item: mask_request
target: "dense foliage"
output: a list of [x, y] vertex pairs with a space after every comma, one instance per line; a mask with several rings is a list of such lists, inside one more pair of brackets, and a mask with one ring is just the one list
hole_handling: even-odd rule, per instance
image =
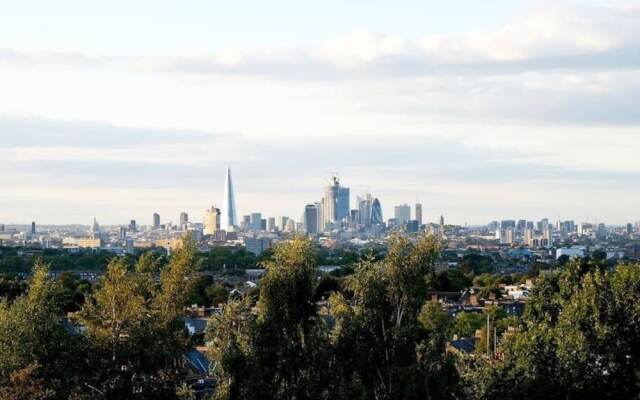
[[523, 318], [518, 325], [517, 332], [505, 339], [500, 350], [500, 359], [470, 358], [461, 363], [467, 397], [479, 399], [510, 398], [531, 399], [559, 398], [564, 399], [640, 399], [640, 265], [621, 265], [613, 270], [607, 269], [602, 259], [591, 260], [575, 260], [570, 262], [562, 273], [542, 275], [538, 281]]
[[195, 245], [187, 238], [180, 249], [174, 252], [166, 266], [160, 269], [160, 281], [156, 282], [154, 269], [158, 265], [151, 255], [140, 258], [133, 271], [125, 258], [114, 258], [109, 262], [106, 273], [93, 293], [85, 293], [87, 297], [79, 311], [69, 314], [69, 318], [63, 318], [65, 307], [82, 286], [66, 276], [52, 280], [45, 263], [37, 262], [26, 294], [10, 302], [5, 299], [0, 304], [0, 399], [77, 399], [88, 398], [120, 399], [131, 398], [133, 394], [138, 399], [171, 399], [176, 397], [176, 387], [182, 380], [181, 357], [187, 345], [182, 316], [188, 297], [187, 287], [190, 277], [197, 266]]
[[[211, 268], [211, 257], [199, 254], [189, 238], [167, 260], [148, 252], [134, 260], [124, 257], [109, 259], [104, 277], [95, 285], [65, 273], [52, 278], [44, 261], [37, 261], [28, 282], [5, 276], [0, 277], [0, 400], [45, 399], [196, 399], [195, 393], [185, 382], [186, 371], [182, 356], [192, 343], [184, 329], [185, 305], [224, 305], [209, 323], [205, 340], [216, 384], [211, 399], [559, 399], [640, 399], [640, 265], [610, 265], [601, 256], [579, 260], [562, 260], [562, 270], [541, 272], [521, 318], [496, 305], [451, 312], [430, 298], [430, 291], [453, 292], [475, 285], [482, 296], [494, 296], [502, 284], [520, 282], [525, 276], [483, 274], [485, 260], [474, 257], [467, 258], [468, 270], [434, 271], [442, 248], [434, 237], [409, 238], [394, 235], [384, 255], [356, 256], [346, 250], [338, 258], [355, 266], [350, 276], [317, 275], [318, 263], [328, 260], [310, 240], [300, 237], [279, 244], [259, 262], [267, 269], [256, 290], [243, 289], [245, 295], [229, 296], [229, 284], [198, 271]], [[446, 351], [453, 337], [477, 336], [473, 352]]]

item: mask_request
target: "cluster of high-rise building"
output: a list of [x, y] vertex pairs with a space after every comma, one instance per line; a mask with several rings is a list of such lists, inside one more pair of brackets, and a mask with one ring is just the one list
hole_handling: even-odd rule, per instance
[[0, 243], [24, 243], [38, 241], [45, 247], [57, 242], [68, 248], [106, 248], [113, 251], [133, 252], [135, 248], [159, 246], [169, 248], [177, 244], [184, 233], [189, 232], [204, 246], [243, 246], [249, 251], [259, 254], [285, 235], [291, 233], [302, 233], [318, 237], [322, 240], [373, 240], [384, 239], [388, 231], [401, 231], [409, 233], [425, 232], [455, 241], [477, 238], [507, 246], [526, 246], [530, 248], [547, 248], [558, 245], [569, 239], [582, 238], [605, 239], [612, 234], [616, 237], [624, 235], [633, 240], [640, 232], [640, 222], [622, 227], [609, 228], [602, 223], [577, 222], [569, 220], [551, 223], [547, 217], [537, 221], [521, 219], [508, 219], [490, 222], [486, 227], [445, 226], [444, 215], [436, 223], [424, 222], [423, 207], [419, 201], [413, 205], [399, 204], [393, 207], [393, 215], [385, 221], [380, 200], [369, 193], [355, 196], [355, 203], [351, 204], [351, 191], [335, 175], [331, 177], [318, 200], [306, 204], [298, 221], [288, 216], [268, 217], [257, 211], [238, 218], [231, 169], [226, 167], [221, 207], [212, 205], [204, 210], [202, 222], [191, 221], [188, 214], [184, 211], [179, 214], [177, 224], [163, 222], [158, 212], [153, 212], [151, 225], [140, 225], [133, 219], [126, 225], [102, 229], [95, 218], [89, 230], [78, 231], [75, 227], [63, 233], [37, 230], [35, 221], [20, 233], [14, 227], [7, 231], [4, 225], [0, 225]]
[[[534, 248], [535, 247], [550, 247], [556, 242], [562, 241], [574, 235], [581, 236], [591, 236], [595, 239], [602, 239], [607, 236], [608, 230], [604, 223], [593, 223], [587, 222], [577, 223], [572, 220], [568, 220], [564, 221], [558, 220], [554, 223], [550, 223], [548, 218], [544, 218], [538, 221], [530, 221], [522, 219], [518, 220], [510, 220], [494, 221], [488, 224], [488, 228], [495, 233], [495, 237], [501, 244], [519, 244]], [[627, 235], [633, 234], [633, 224], [627, 224]]]
[[351, 209], [350, 202], [350, 188], [341, 185], [337, 176], [333, 176], [324, 190], [324, 195], [318, 202], [310, 203], [305, 206], [302, 219], [304, 233], [313, 234], [335, 231], [351, 228], [368, 229], [383, 226], [382, 212], [380, 201], [367, 193], [364, 197], [356, 196], [356, 208]]

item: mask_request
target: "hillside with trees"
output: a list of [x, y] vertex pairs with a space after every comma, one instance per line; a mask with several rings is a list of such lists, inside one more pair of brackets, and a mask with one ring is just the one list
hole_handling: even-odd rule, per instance
[[[469, 259], [469, 270], [482, 273], [474, 278], [459, 271], [446, 276], [436, 270], [442, 244], [431, 235], [414, 239], [396, 235], [390, 240], [385, 257], [360, 257], [351, 276], [317, 276], [319, 256], [313, 243], [302, 236], [277, 245], [263, 263], [266, 272], [252, 295], [230, 296], [228, 288], [200, 274], [203, 268], [219, 263], [200, 256], [189, 237], [166, 261], [150, 253], [140, 257], [133, 264], [126, 258], [109, 259], [104, 277], [93, 286], [67, 275], [51, 278], [46, 261], [37, 261], [27, 284], [5, 279], [1, 282], [5, 294], [0, 302], [0, 399], [230, 399], [585, 399], [640, 399], [640, 265], [610, 265], [598, 258], [565, 260], [559, 270], [540, 272], [521, 318], [506, 314], [500, 307], [486, 306], [479, 312], [450, 313], [430, 297], [431, 290], [483, 284], [487, 295], [509, 279], [488, 274], [482, 259]], [[204, 341], [215, 385], [212, 392], [197, 394], [185, 379], [188, 372], [182, 356], [194, 345], [184, 327], [185, 307], [195, 302], [206, 306], [223, 303], [208, 324]], [[480, 335], [473, 352], [451, 352], [448, 345], [454, 336], [468, 336], [477, 331]]]

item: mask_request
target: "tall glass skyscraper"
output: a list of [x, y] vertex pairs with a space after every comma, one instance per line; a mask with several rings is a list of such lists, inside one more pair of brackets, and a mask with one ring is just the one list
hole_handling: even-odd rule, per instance
[[371, 210], [371, 225], [382, 225], [384, 221], [383, 220], [381, 204], [377, 198], [375, 198], [372, 203]]
[[227, 231], [233, 231], [238, 224], [236, 212], [235, 198], [233, 188], [232, 179], [230, 169], [227, 165], [226, 174], [224, 190], [224, 194], [222, 212], [222, 219], [221, 228]]
[[331, 184], [325, 187], [325, 193], [322, 202], [322, 225], [323, 229], [328, 227], [332, 229], [334, 224], [344, 219], [348, 219], [350, 211], [350, 193], [349, 188], [341, 186], [337, 176], [332, 176]]
[[304, 215], [304, 224], [306, 233], [310, 234], [314, 234], [318, 232], [318, 208], [316, 204], [309, 204], [305, 206]]
[[346, 219], [348, 219], [350, 211], [350, 192], [349, 188], [343, 187], [338, 188], [337, 207], [337, 220], [340, 221]]

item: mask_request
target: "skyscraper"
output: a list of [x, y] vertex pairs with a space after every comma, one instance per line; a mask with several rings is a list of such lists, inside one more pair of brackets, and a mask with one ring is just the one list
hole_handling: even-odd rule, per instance
[[32, 221], [31, 226], [31, 234], [34, 235], [36, 234], [36, 222], [34, 221]]
[[289, 218], [286, 216], [280, 216], [279, 218], [278, 216], [278, 221], [277, 225], [279, 230], [281, 231], [285, 231], [287, 224]]
[[349, 218], [350, 208], [350, 192], [349, 188], [343, 187], [339, 187], [337, 195], [337, 206], [336, 215], [338, 222]]
[[221, 210], [213, 206], [205, 211], [203, 226], [203, 233], [206, 235], [214, 235], [216, 231], [220, 230], [221, 225], [220, 220]]
[[228, 231], [232, 231], [235, 226], [237, 226], [237, 222], [235, 199], [231, 174], [229, 166], [227, 166], [226, 170], [226, 174], [224, 190], [224, 195], [222, 209], [222, 220], [221, 224], [222, 228]]
[[158, 229], [160, 226], [160, 215], [157, 213], [153, 213], [153, 227], [154, 229]]
[[415, 206], [415, 219], [420, 227], [421, 224], [422, 226], [422, 204], [420, 203], [416, 203]]
[[323, 215], [323, 225], [325, 228], [330, 227], [338, 220], [337, 215], [337, 201], [338, 197], [339, 183], [338, 178], [334, 176], [332, 179], [331, 184], [325, 187], [324, 197], [322, 201]]
[[360, 218], [359, 223], [368, 227], [371, 225], [372, 198], [370, 194], [366, 194], [364, 198], [358, 197], [357, 199], [358, 203], [359, 217]]
[[372, 203], [371, 208], [371, 225], [382, 225], [384, 221], [383, 218], [381, 205], [378, 199], [376, 198], [375, 198]]
[[349, 188], [340, 186], [340, 182], [336, 176], [333, 176], [330, 185], [325, 187], [324, 197], [322, 200], [322, 223], [323, 229], [327, 228], [332, 229], [334, 224], [345, 219], [348, 219], [350, 210], [350, 193]]
[[188, 224], [188, 214], [185, 212], [181, 212], [179, 216], [179, 223], [181, 227], [183, 227]]
[[309, 204], [305, 206], [304, 215], [304, 224], [306, 233], [310, 234], [314, 234], [318, 232], [318, 207], [314, 204]]
[[261, 213], [252, 213], [250, 216], [250, 224], [249, 228], [253, 230], [261, 230], [261, 222], [262, 218]]
[[394, 216], [397, 221], [400, 225], [404, 224], [410, 220], [411, 210], [410, 206], [406, 204], [401, 205], [395, 206], [394, 211]]

